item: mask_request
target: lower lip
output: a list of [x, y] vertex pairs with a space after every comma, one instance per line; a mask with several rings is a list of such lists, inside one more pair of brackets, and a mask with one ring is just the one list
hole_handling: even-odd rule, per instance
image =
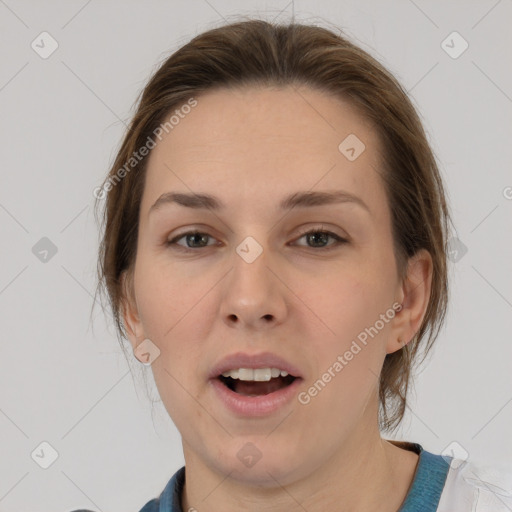
[[279, 390], [266, 395], [254, 396], [247, 396], [239, 394], [231, 390], [216, 377], [210, 381], [217, 395], [228, 409], [235, 414], [246, 417], [255, 417], [268, 415], [280, 409], [292, 400], [297, 393], [297, 389], [300, 384], [301, 378], [297, 378], [289, 385]]

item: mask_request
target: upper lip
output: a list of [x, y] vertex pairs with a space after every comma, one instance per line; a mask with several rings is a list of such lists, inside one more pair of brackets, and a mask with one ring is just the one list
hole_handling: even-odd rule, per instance
[[300, 371], [293, 365], [281, 357], [269, 352], [265, 352], [253, 354], [238, 352], [229, 355], [223, 358], [215, 364], [210, 373], [208, 378], [217, 378], [223, 373], [232, 369], [247, 368], [277, 368], [281, 370], [285, 370], [289, 374], [295, 377], [301, 377]]

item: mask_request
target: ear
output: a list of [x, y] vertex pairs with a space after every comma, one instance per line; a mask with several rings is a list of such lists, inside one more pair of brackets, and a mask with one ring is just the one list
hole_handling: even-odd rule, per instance
[[134, 292], [132, 276], [125, 269], [120, 276], [122, 293], [121, 298], [121, 313], [126, 333], [134, 351], [138, 345], [144, 338], [142, 324], [140, 320]]
[[402, 308], [396, 312], [392, 325], [390, 337], [386, 345], [386, 353], [392, 353], [400, 349], [411, 341], [419, 329], [425, 315], [429, 301], [431, 289], [433, 264], [431, 255], [427, 250], [422, 249], [409, 259], [407, 267], [407, 273], [399, 287], [397, 300], [402, 304]]

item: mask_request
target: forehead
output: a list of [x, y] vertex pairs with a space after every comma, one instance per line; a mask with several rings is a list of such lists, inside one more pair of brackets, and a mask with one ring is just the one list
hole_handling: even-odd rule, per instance
[[[361, 196], [382, 195], [382, 184], [379, 176], [380, 160], [380, 144], [377, 134], [370, 124], [350, 103], [323, 92], [305, 87], [296, 88], [288, 86], [283, 88], [249, 87], [241, 89], [219, 89], [196, 97], [197, 105], [179, 119], [151, 152], [148, 164], [142, 210], [146, 212], [161, 193], [175, 190], [198, 193], [215, 190], [230, 201], [235, 192], [240, 205], [247, 200], [260, 201], [275, 196], [277, 200], [294, 190], [327, 189], [344, 189]], [[352, 148], [356, 151], [357, 158], [353, 159], [354, 152], [344, 153]]]

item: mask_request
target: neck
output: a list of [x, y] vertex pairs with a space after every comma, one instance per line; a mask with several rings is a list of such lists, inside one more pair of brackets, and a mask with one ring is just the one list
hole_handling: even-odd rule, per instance
[[271, 512], [287, 512], [294, 511], [323, 512], [327, 510], [368, 512], [372, 511], [391, 512], [398, 510], [406, 496], [412, 481], [418, 459], [417, 455], [402, 449], [381, 438], [378, 428], [370, 431], [358, 427], [320, 467], [307, 470], [302, 477], [284, 484], [271, 476], [272, 471], [268, 472], [268, 481], [255, 483], [230, 476], [233, 472], [222, 474], [217, 470], [204, 464], [203, 460], [184, 443], [183, 447], [186, 461], [186, 481], [182, 497], [183, 511], [218, 512], [237, 512], [241, 511], [254, 512], [265, 510]]

